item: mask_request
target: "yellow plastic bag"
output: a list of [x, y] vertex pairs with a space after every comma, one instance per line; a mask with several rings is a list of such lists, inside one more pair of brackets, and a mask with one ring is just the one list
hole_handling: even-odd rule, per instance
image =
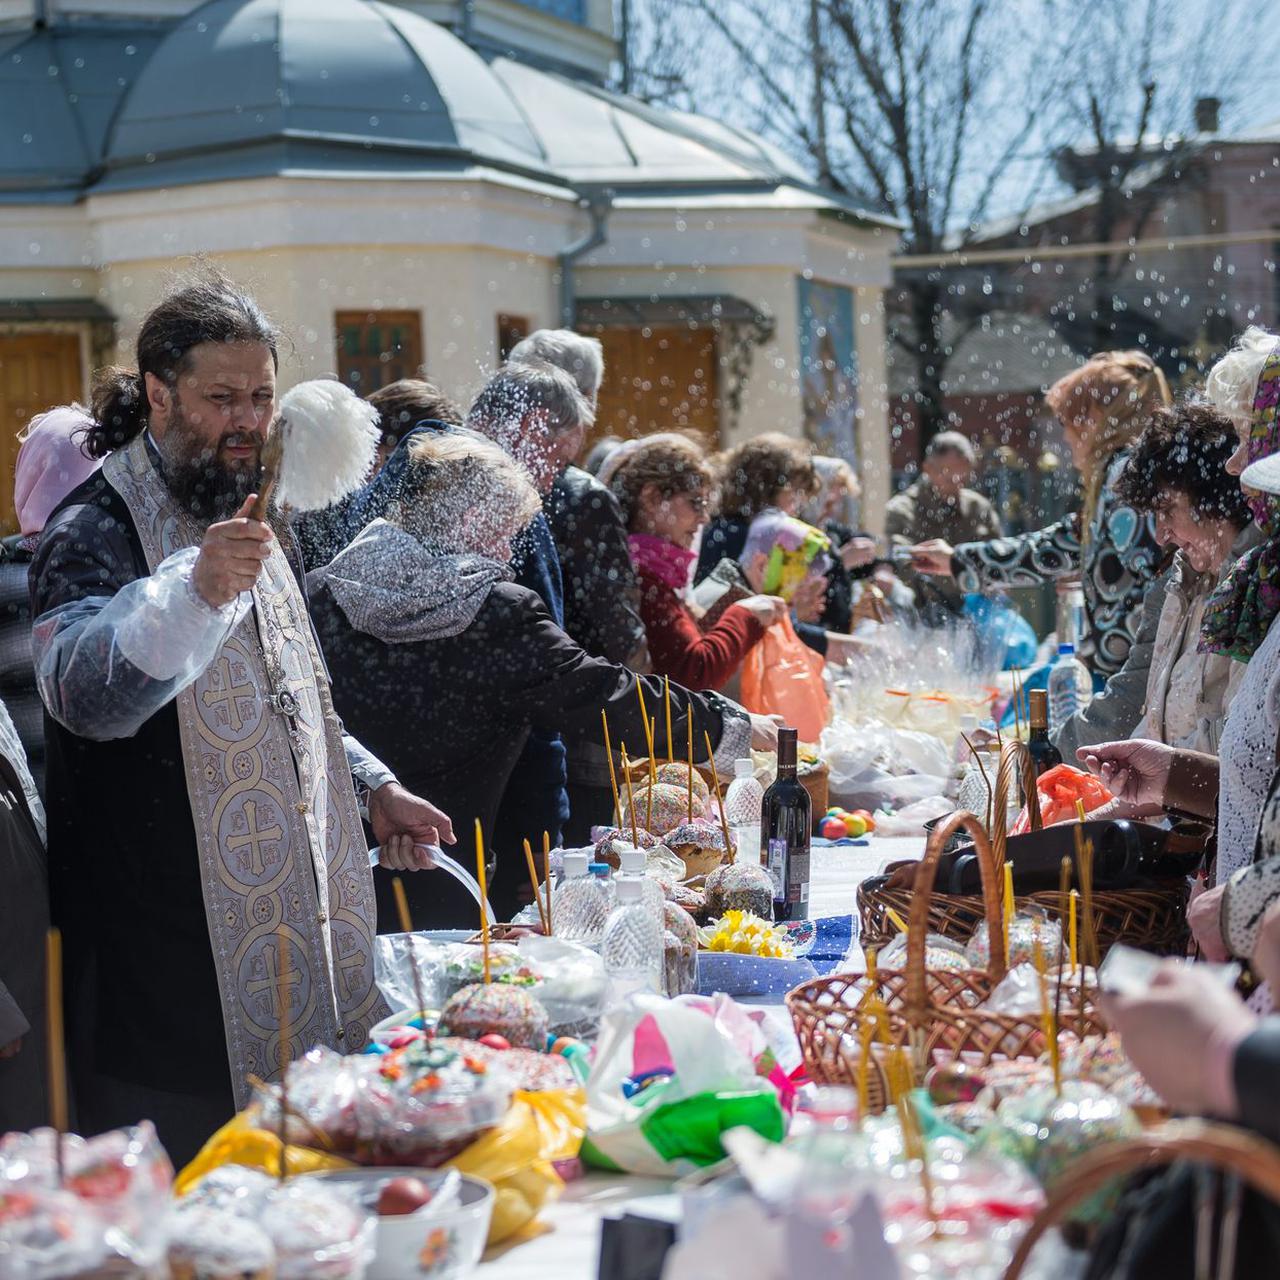
[[[229, 1164], [237, 1164], [259, 1169], [273, 1176], [279, 1175], [281, 1143], [275, 1133], [255, 1127], [256, 1113], [253, 1109], [238, 1114], [213, 1134], [193, 1160], [177, 1175], [173, 1192], [180, 1197], [211, 1170]], [[292, 1175], [356, 1167], [353, 1163], [340, 1157], [309, 1148], [290, 1145], [287, 1149], [287, 1170]]]
[[488, 1237], [489, 1246], [505, 1240], [533, 1221], [547, 1202], [562, 1191], [563, 1185], [551, 1162], [577, 1157], [585, 1133], [586, 1111], [585, 1092], [581, 1089], [535, 1092], [518, 1091], [504, 1120], [446, 1164], [466, 1174], [482, 1178], [494, 1185], [496, 1193], [494, 1211]]
[[[497, 1196], [487, 1244], [499, 1243], [525, 1227], [564, 1186], [551, 1163], [577, 1157], [586, 1130], [585, 1093], [580, 1089], [539, 1092], [517, 1091], [504, 1119], [446, 1164], [493, 1184]], [[224, 1164], [242, 1164], [276, 1175], [279, 1169], [280, 1143], [277, 1134], [255, 1127], [256, 1113], [252, 1110], [239, 1114], [217, 1131], [175, 1181], [175, 1194], [184, 1195], [203, 1175]], [[290, 1175], [356, 1167], [350, 1161], [309, 1148], [289, 1146], [286, 1162]]]

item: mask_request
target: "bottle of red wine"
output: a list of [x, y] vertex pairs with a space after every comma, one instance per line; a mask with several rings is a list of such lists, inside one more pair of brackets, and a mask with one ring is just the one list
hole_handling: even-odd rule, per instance
[[1049, 738], [1047, 691], [1042, 689], [1028, 690], [1030, 734], [1027, 745], [1035, 767], [1035, 777], [1038, 778], [1049, 769], [1063, 763], [1061, 754]]
[[776, 921], [807, 919], [810, 885], [810, 841], [812, 825], [811, 801], [808, 793], [797, 778], [797, 729], [782, 728], [778, 730], [776, 778], [764, 794], [762, 806], [762, 836], [769, 871], [774, 882], [774, 917]]

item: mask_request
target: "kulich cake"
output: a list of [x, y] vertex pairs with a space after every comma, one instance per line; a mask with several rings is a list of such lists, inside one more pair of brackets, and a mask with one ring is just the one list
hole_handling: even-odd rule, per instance
[[727, 851], [723, 832], [720, 826], [704, 820], [696, 820], [692, 823], [682, 823], [664, 836], [664, 843], [681, 858], [685, 866], [685, 879], [708, 874], [725, 861]]
[[252, 1220], [225, 1209], [196, 1206], [189, 1209], [182, 1209], [172, 1215], [167, 1253], [170, 1280], [273, 1280], [276, 1275], [275, 1248], [266, 1233]]
[[[446, 1000], [460, 989], [484, 981], [484, 960], [482, 946], [472, 943], [460, 943], [450, 948], [444, 965], [439, 995]], [[525, 961], [516, 946], [508, 943], [495, 943], [490, 945], [490, 981], [494, 986], [499, 984], [528, 988], [539, 986], [541, 978]]]
[[[689, 769], [685, 763], [674, 762], [662, 765], [656, 771], [656, 779], [658, 783], [677, 786], [687, 796]], [[710, 787], [695, 767], [692, 774], [693, 780], [693, 805], [695, 817], [708, 811], [710, 800]]]
[[258, 1225], [269, 1238], [276, 1252], [276, 1275], [279, 1280], [360, 1280], [374, 1256], [375, 1218], [351, 1198], [306, 1178], [293, 1179], [275, 1190], [262, 1211]]
[[732, 909], [773, 921], [774, 882], [768, 871], [759, 864], [744, 862], [722, 865], [713, 870], [707, 877], [705, 892], [706, 896], [706, 913], [713, 918], [719, 918]]
[[577, 1086], [578, 1082], [567, 1060], [557, 1054], [521, 1048], [497, 1049], [481, 1043], [453, 1037], [444, 1037], [436, 1040], [436, 1044], [484, 1064], [489, 1068], [505, 1073], [519, 1089], [529, 1092], [569, 1089]]
[[549, 1018], [543, 1005], [525, 989], [509, 985], [480, 983], [466, 986], [451, 996], [441, 1013], [439, 1028], [442, 1033], [476, 1041], [488, 1034], [502, 1035], [512, 1046], [539, 1050], [545, 1047], [549, 1029]]
[[[611, 828], [595, 844], [593, 852], [593, 861], [601, 863], [605, 863], [615, 870], [620, 868], [619, 847], [633, 843], [631, 829]], [[661, 842], [638, 823], [636, 833], [638, 842], [635, 846], [645, 850], [657, 847]]]
[[[688, 820], [687, 794], [684, 788], [665, 783], [659, 783], [653, 787], [645, 786], [634, 789], [634, 817], [637, 828], [642, 828], [659, 837]], [[625, 831], [631, 823], [632, 810], [625, 805], [622, 826]], [[648, 801], [652, 789], [652, 807]]]

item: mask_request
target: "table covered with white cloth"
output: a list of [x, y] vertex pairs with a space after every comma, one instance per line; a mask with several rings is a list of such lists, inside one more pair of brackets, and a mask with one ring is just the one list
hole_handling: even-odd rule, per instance
[[[558, 1202], [545, 1210], [528, 1233], [509, 1245], [491, 1250], [476, 1273], [480, 1277], [501, 1277], [512, 1280], [596, 1280], [601, 1219], [622, 1212], [625, 1205], [639, 1198], [670, 1197], [672, 1183], [668, 1180], [590, 1172], [585, 1177], [569, 1184]], [[923, 855], [924, 838], [871, 838], [863, 845], [815, 847], [812, 854], [810, 918], [856, 913], [856, 891], [862, 880], [877, 874], [890, 862]], [[784, 1007], [775, 1001], [764, 1005], [780, 1025], [791, 1026]]]

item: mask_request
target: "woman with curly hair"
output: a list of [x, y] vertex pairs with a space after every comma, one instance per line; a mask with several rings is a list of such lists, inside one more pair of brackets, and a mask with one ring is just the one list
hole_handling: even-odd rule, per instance
[[691, 546], [705, 522], [713, 488], [714, 473], [701, 448], [688, 438], [668, 433], [632, 447], [610, 480], [622, 507], [641, 590], [641, 615], [645, 625], [653, 670], [692, 689], [719, 689], [736, 673], [747, 653], [787, 608], [778, 597], [752, 595], [727, 606], [712, 626], [702, 626], [684, 599], [695, 557]]
[[821, 485], [809, 443], [778, 433], [766, 433], [743, 442], [720, 456], [720, 487], [717, 513], [704, 530], [694, 581], [702, 582], [723, 559], [738, 560], [743, 552], [751, 522], [764, 511], [773, 509], [795, 517], [804, 503], [818, 495]]
[[1138, 632], [1145, 593], [1157, 575], [1160, 554], [1151, 517], [1141, 515], [1117, 496], [1117, 484], [1132, 445], [1155, 411], [1172, 403], [1163, 372], [1142, 351], [1111, 351], [1097, 354], [1049, 388], [1045, 402], [1061, 423], [1083, 486], [1083, 509], [1044, 529], [1015, 536], [953, 546], [939, 538], [912, 547], [914, 567], [918, 572], [954, 577], [963, 592], [1033, 585], [1081, 574], [1084, 597], [1085, 633], [1078, 644], [1079, 655], [1097, 676], [1108, 677], [1121, 669]]

